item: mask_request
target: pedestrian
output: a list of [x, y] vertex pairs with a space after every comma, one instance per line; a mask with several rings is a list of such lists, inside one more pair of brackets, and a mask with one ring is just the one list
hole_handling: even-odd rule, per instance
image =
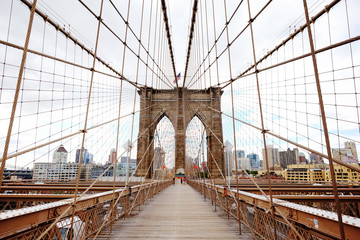
[[175, 177], [173, 177], [173, 185], [175, 185]]
[[181, 185], [183, 182], [183, 178], [181, 178]]

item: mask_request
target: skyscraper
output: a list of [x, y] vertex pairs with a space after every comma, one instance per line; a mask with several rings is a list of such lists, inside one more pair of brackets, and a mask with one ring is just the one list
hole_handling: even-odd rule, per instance
[[247, 157], [248, 158], [250, 159], [250, 167], [253, 168], [259, 168], [260, 166], [260, 158], [258, 154], [252, 153], [250, 154], [248, 154]]
[[[267, 148], [267, 155], [270, 169], [272, 166], [273, 168], [275, 164], [280, 164], [280, 158], [278, 148], [274, 148], [272, 145], [268, 145]], [[266, 160], [265, 149], [262, 149], [263, 157], [263, 161], [264, 161], [263, 165], [266, 166]]]
[[243, 150], [236, 150], [236, 152], [235, 157], [238, 158], [245, 158], [245, 151]]
[[153, 168], [154, 170], [159, 169], [163, 168], [162, 167], [165, 163], [165, 151], [160, 147], [156, 147], [154, 151], [154, 161]]
[[[88, 164], [93, 162], [93, 154], [89, 153], [87, 149], [84, 149], [83, 152], [83, 154], [81, 162], [83, 164]], [[81, 149], [77, 149], [76, 152], [76, 157], [75, 162], [78, 163], [80, 162], [80, 159]]]
[[297, 148], [295, 148], [292, 150], [291, 151], [289, 147], [286, 151], [283, 151], [279, 152], [280, 160], [280, 166], [285, 169], [288, 165], [295, 164], [299, 163], [299, 152]]
[[108, 158], [108, 164], [111, 164], [115, 162], [116, 158], [116, 151], [113, 147], [113, 149], [111, 149], [110, 154]]

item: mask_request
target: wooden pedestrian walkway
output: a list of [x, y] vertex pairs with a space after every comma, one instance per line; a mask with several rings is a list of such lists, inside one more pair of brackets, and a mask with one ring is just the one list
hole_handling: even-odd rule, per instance
[[209, 200], [204, 201], [204, 198], [195, 190], [191, 186], [178, 183], [173, 186], [171, 186], [161, 192], [153, 198], [153, 200], [147, 202], [143, 209], [137, 215], [124, 220], [118, 220], [113, 226], [112, 234], [109, 233], [109, 227], [103, 230], [97, 239], [168, 239], [253, 239], [249, 230], [243, 227], [242, 235], [238, 234], [238, 223], [233, 219], [228, 220], [225, 214], [220, 210], [215, 211]]

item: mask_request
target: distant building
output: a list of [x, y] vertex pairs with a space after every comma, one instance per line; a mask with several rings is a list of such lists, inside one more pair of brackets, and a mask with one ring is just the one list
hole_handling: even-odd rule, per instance
[[165, 163], [165, 151], [160, 147], [156, 147], [154, 151], [154, 155], [153, 170], [154, 171], [162, 169], [162, 167]]
[[59, 162], [57, 163], [34, 163], [33, 175], [33, 179], [46, 180], [72, 180], [77, 179], [78, 168], [79, 164], [77, 163], [65, 163]]
[[123, 155], [120, 159], [120, 163], [127, 163], [129, 158], [130, 157], [124, 156]]
[[111, 164], [115, 162], [116, 160], [116, 154], [117, 156], [116, 151], [113, 147], [113, 149], [111, 149], [110, 154], [108, 158], [108, 163]]
[[63, 145], [61, 145], [54, 151], [53, 156], [52, 162], [55, 163], [66, 163], [67, 161], [68, 153], [66, 149], [65, 149]]
[[[360, 173], [356, 171], [343, 166], [338, 164], [334, 164], [334, 170], [336, 178], [336, 182], [360, 182]], [[330, 169], [328, 167], [325, 171], [325, 180], [327, 181], [331, 181], [332, 177], [331, 179]], [[353, 166], [360, 169], [360, 168], [359, 164], [355, 163], [357, 164], [350, 164]]]
[[33, 175], [33, 170], [27, 169], [6, 169], [4, 170], [3, 179], [9, 180], [16, 179], [32, 179]]
[[309, 155], [310, 161], [310, 163], [315, 164], [319, 164], [324, 163], [324, 162], [321, 156], [318, 155], [314, 153], [310, 153]]
[[[118, 166], [117, 174], [115, 175], [120, 176], [126, 176], [126, 174], [128, 170], [128, 163], [119, 163]], [[132, 176], [134, 171], [135, 171], [136, 167], [136, 162], [135, 162], [131, 160], [130, 159], [129, 176]], [[110, 175], [113, 176], [113, 174]]]
[[[126, 176], [127, 168], [128, 170], [128, 165], [126, 159], [129, 159], [125, 157], [122, 162], [117, 163], [116, 166], [116, 177], [122, 177]], [[94, 165], [94, 166], [91, 170], [91, 178], [94, 179], [98, 178], [111, 164], [108, 163], [104, 165]], [[136, 159], [130, 159], [129, 177], [130, 175], [131, 177], [136, 168]], [[114, 167], [110, 167], [104, 174], [103, 177], [113, 177], [114, 175]]]
[[238, 158], [245, 158], [245, 151], [243, 150], [236, 150], [235, 157]]
[[95, 166], [96, 165], [91, 163], [89, 164], [85, 164], [81, 166], [80, 179], [82, 179], [87, 180], [92, 179], [92, 170]]
[[241, 158], [237, 158], [238, 164], [238, 169], [239, 171], [244, 170], [249, 170], [251, 169], [250, 160], [251, 159], [243, 157]]
[[304, 154], [305, 153], [300, 152], [299, 155], [299, 162], [297, 163], [302, 164], [307, 164], [307, 160]]
[[[315, 183], [320, 183], [324, 181], [329, 182], [331, 181], [331, 175], [329, 165], [321, 163], [323, 164], [301, 164], [289, 165], [285, 171], [285, 179], [288, 181], [305, 181]], [[360, 181], [360, 173], [354, 170], [348, 168], [344, 166], [338, 164], [334, 164], [334, 170], [336, 178], [336, 182], [359, 183]], [[359, 164], [350, 164], [353, 166], [360, 169]]]
[[332, 149], [333, 158], [336, 160], [344, 161], [345, 160], [348, 162], [352, 162], [357, 163], [358, 161], [358, 157], [356, 148], [356, 144], [354, 142], [348, 141], [350, 142], [345, 142], [344, 145], [346, 147], [342, 148]]
[[319, 168], [314, 164], [294, 164], [292, 165], [288, 165], [286, 170], [285, 171], [285, 180], [288, 181], [302, 181], [314, 183], [320, 183], [324, 181], [325, 179], [324, 169]]
[[[268, 145], [270, 146], [267, 146], [267, 155], [270, 169], [271, 168], [273, 168], [275, 164], [280, 164], [280, 157], [278, 148], [274, 148], [272, 145]], [[265, 149], [262, 150], [263, 156], [263, 161], [264, 161], [263, 165], [266, 166], [266, 162]]]
[[[82, 162], [80, 163], [84, 164], [88, 164], [93, 163], [93, 154], [89, 153], [87, 149], [84, 149], [83, 152]], [[76, 152], [76, 157], [75, 162], [78, 163], [80, 162], [80, 159], [81, 149], [77, 149]]]
[[96, 179], [106, 170], [106, 166], [102, 165], [95, 165], [91, 170], [91, 179]]
[[353, 158], [358, 159], [357, 151], [355, 142], [349, 141], [344, 143], [346, 149], [351, 149], [351, 151]]
[[358, 160], [352, 157], [346, 157], [346, 156], [342, 158], [342, 162], [349, 164], [357, 164], [358, 162]]
[[280, 160], [280, 164], [281, 168], [285, 169], [288, 165], [296, 164], [299, 163], [299, 152], [297, 148], [295, 148], [292, 150], [291, 151], [289, 147], [286, 151], [280, 151], [279, 154]]
[[[34, 163], [33, 174], [33, 179], [44, 180], [72, 180], [77, 179], [77, 175], [79, 167], [79, 163], [67, 163], [67, 159], [68, 153], [64, 146], [60, 145], [55, 151], [53, 155], [53, 159], [51, 163], [43, 163], [45, 162]], [[86, 170], [87, 166], [84, 163], [84, 179], [90, 179], [91, 173], [89, 174], [89, 170]]]
[[260, 158], [258, 154], [252, 153], [250, 154], [249, 155], [248, 153], [247, 158], [250, 159], [250, 165], [251, 169], [256, 169], [260, 168]]

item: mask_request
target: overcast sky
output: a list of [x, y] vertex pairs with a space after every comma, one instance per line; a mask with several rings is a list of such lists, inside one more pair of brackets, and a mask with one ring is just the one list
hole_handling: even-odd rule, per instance
[[[24, 150], [83, 129], [90, 78], [90, 71], [59, 63], [33, 54], [28, 54], [26, 69], [11, 141], [10, 154], [19, 149]], [[160, 1], [130, 0], [129, 25], [140, 38], [141, 15], [143, 8], [143, 25], [141, 35], [142, 42], [160, 69], [148, 58], [144, 49], [140, 48], [140, 59], [149, 62], [149, 69], [141, 61], [137, 72], [137, 57], [127, 48], [123, 69], [124, 46], [117, 37], [124, 40], [126, 26], [120, 16], [127, 17], [128, 0], [113, 0], [117, 12], [108, 0], [104, 0], [103, 21], [116, 35], [112, 34], [105, 26], [101, 26], [98, 50], [98, 55], [131, 81], [159, 88], [169, 88], [174, 78], [163, 25]], [[275, 133], [321, 152], [326, 152], [315, 86], [311, 58], [306, 58], [259, 74], [264, 115], [265, 127]], [[344, 141], [355, 141], [359, 151], [359, 83], [360, 47], [358, 41], [317, 55], [332, 146], [342, 148]], [[223, 30], [226, 22], [223, 0], [208, 1], [201, 0], [199, 4], [187, 82], [194, 77], [200, 79], [192, 88], [203, 88], [223, 83], [240, 74], [254, 62], [249, 28], [231, 45], [230, 54], [232, 76], [230, 76], [229, 56], [226, 50], [214, 65], [199, 77], [209, 65], [208, 58], [196, 74], [209, 47], [213, 46], [215, 37]], [[253, 23], [256, 58], [260, 58], [305, 23], [302, 0], [277, 0], [272, 2]], [[360, 1], [348, 0], [341, 2], [316, 22], [313, 32], [317, 50], [360, 34]], [[97, 20], [78, 1], [38, 0], [38, 8], [73, 35], [83, 44], [94, 51], [96, 42]], [[92, 58], [36, 15], [28, 48], [37, 51], [91, 68]], [[120, 81], [102, 74], [95, 74], [94, 87], [91, 103], [88, 128], [117, 117], [119, 106]], [[167, 4], [177, 73], [184, 74], [192, 5], [192, 0], [176, 1], [168, 0]], [[30, 10], [18, 0], [3, 0], [0, 9], [0, 39], [23, 47]], [[0, 45], [1, 77], [1, 124], [7, 126], [22, 51]], [[255, 75], [234, 81], [235, 117], [261, 128]], [[124, 82], [122, 89], [121, 116], [127, 116], [120, 120], [120, 146], [129, 139], [135, 140], [138, 134], [139, 114], [125, 115], [139, 109], [139, 96], [130, 84]], [[93, 159], [104, 164], [110, 151], [116, 144], [117, 121], [115, 121], [87, 133], [85, 148], [96, 155]], [[258, 66], [261, 69], [309, 52], [308, 33], [304, 31]], [[51, 161], [53, 150], [62, 142], [71, 153], [68, 161], [74, 161], [74, 153], [81, 144], [81, 136], [76, 136], [19, 157], [22, 166], [37, 161]], [[263, 145], [259, 131], [236, 121], [237, 149], [243, 149], [248, 153], [261, 153]], [[229, 37], [231, 42], [246, 25], [249, 19], [246, 1], [244, 1], [229, 24]], [[229, 140], [233, 145], [232, 119], [223, 116], [224, 141]], [[309, 0], [310, 16], [317, 14], [331, 0]], [[222, 111], [231, 115], [231, 103], [230, 86], [223, 90]], [[139, 48], [138, 41], [129, 30], [126, 43], [136, 54]], [[251, 1], [251, 15], [255, 16], [267, 2], [266, 0]], [[284, 150], [292, 146], [275, 138], [267, 138], [268, 144]], [[232, 15], [240, 1], [226, 0], [227, 18]], [[217, 43], [218, 55], [227, 48], [226, 30]], [[100, 0], [87, 0], [86, 3], [95, 14], [99, 14]], [[0, 129], [0, 152], [3, 148], [7, 127]], [[95, 68], [112, 75], [111, 71], [97, 62]], [[215, 48], [209, 54], [210, 64], [216, 59]], [[194, 139], [198, 139], [198, 127], [194, 124]], [[166, 149], [175, 149], [172, 141], [164, 139], [170, 146]], [[159, 59], [159, 49], [165, 51]], [[136, 146], [131, 155], [136, 157]], [[15, 165], [15, 158], [8, 162]], [[157, 80], [160, 75], [164, 82]], [[194, 148], [191, 155], [198, 151]], [[178, 84], [183, 83], [183, 77]]]

